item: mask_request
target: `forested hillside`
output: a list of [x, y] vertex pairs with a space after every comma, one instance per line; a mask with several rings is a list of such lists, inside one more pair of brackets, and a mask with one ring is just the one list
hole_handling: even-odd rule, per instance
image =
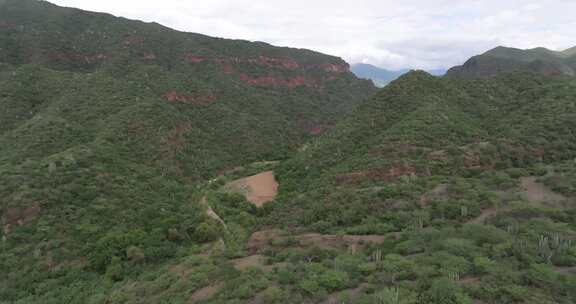
[[[332, 257], [318, 259], [327, 272], [341, 270], [343, 260], [348, 260], [347, 277], [355, 283], [341, 285], [347, 291], [336, 293], [341, 297], [352, 297], [351, 303], [570, 303], [575, 300], [576, 232], [576, 190], [574, 180], [576, 149], [574, 145], [576, 81], [570, 78], [550, 78], [534, 74], [504, 74], [483, 80], [464, 80], [434, 77], [424, 72], [414, 71], [393, 82], [329, 132], [304, 147], [298, 155], [282, 164], [277, 171], [282, 190], [266, 223], [279, 228], [304, 229], [327, 235], [367, 238], [370, 245], [359, 252], [340, 251]], [[331, 291], [319, 281], [319, 290]]]
[[[307, 139], [328, 129], [343, 115], [376, 90], [370, 82], [357, 79], [343, 60], [311, 51], [276, 47], [267, 44], [213, 38], [197, 34], [177, 32], [159, 25], [113, 17], [109, 15], [59, 7], [43, 1], [27, 0], [2, 0], [0, 4], [0, 216], [2, 225], [0, 299], [7, 302], [55, 291], [39, 285], [54, 279], [57, 285], [66, 284], [56, 278], [71, 275], [78, 284], [96, 278], [114, 265], [115, 257], [127, 262], [125, 246], [138, 247], [148, 266], [164, 261], [192, 243], [203, 243], [202, 230], [210, 221], [200, 203], [198, 185], [224, 171], [256, 161], [282, 159], [302, 145]], [[32, 303], [47, 302], [34, 297]]]
[[377, 92], [371, 82], [357, 79], [343, 60], [306, 50], [274, 47], [264, 43], [219, 39], [102, 14], [58, 7], [40, 0], [0, 0], [0, 274], [0, 303], [87, 303], [96, 304], [127, 303], [320, 303], [403, 304], [574, 303], [576, 299], [576, 79], [570, 71], [575, 63], [572, 49], [564, 51], [495, 49], [452, 70], [447, 77], [435, 77], [423, 71], [411, 71]]
[[518, 72], [529, 72], [536, 73], [548, 76], [560, 76], [562, 75], [575, 77], [576, 73], [576, 55], [573, 48], [562, 51], [561, 52], [549, 50], [545, 48], [537, 48], [525, 50], [505, 47], [497, 47], [481, 55], [475, 56], [471, 58], [461, 66], [454, 67], [447, 72], [447, 76], [463, 78], [473, 78], [494, 76], [501, 73]]

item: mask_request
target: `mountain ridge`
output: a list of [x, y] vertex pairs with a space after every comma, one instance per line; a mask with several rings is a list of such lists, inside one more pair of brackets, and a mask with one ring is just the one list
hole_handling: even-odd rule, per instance
[[[372, 80], [377, 86], [382, 87], [397, 79], [401, 76], [409, 72], [409, 69], [405, 69], [394, 71], [389, 70], [378, 67], [373, 65], [367, 64], [357, 63], [359, 64], [353, 64], [351, 70], [357, 77]], [[446, 71], [442, 69], [435, 69], [427, 71], [431, 74], [435, 76], [440, 76], [444, 75]]]
[[[0, 0], [0, 303], [32, 303], [149, 304], [164, 303], [243, 303], [302, 304], [343, 302], [365, 304], [573, 303], [576, 298], [576, 97], [576, 79], [537, 72], [554, 64], [531, 61], [523, 72], [513, 69], [527, 65], [499, 57], [490, 77], [436, 77], [424, 71], [410, 71], [377, 92], [370, 81], [357, 79], [342, 59], [311, 52], [178, 32], [159, 26], [27, 0]], [[539, 57], [547, 51], [535, 50]]]
[[551, 76], [555, 75], [560, 76], [576, 76], [576, 67], [571, 49], [564, 51], [554, 51], [544, 48], [536, 48], [523, 50], [519, 49], [499, 46], [480, 55], [475, 56], [471, 58], [462, 65], [451, 68], [446, 74], [450, 77], [463, 77], [467, 78], [490, 77], [500, 73], [511, 72], [533, 72]]

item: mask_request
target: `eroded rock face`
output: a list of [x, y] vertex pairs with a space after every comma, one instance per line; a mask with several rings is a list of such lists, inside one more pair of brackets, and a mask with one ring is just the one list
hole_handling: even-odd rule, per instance
[[[348, 72], [350, 68], [348, 64], [322, 64], [318, 65], [304, 64], [300, 63], [292, 58], [280, 58], [261, 56], [254, 58], [226, 57], [211, 57], [193, 54], [194, 53], [187, 53], [183, 55], [185, 61], [192, 64], [207, 63], [213, 63], [219, 65], [224, 74], [229, 75], [235, 75], [242, 81], [253, 86], [276, 87], [285, 87], [291, 89], [304, 86], [311, 88], [319, 88], [322, 82], [332, 81], [338, 78], [334, 75]], [[252, 75], [242, 72], [242, 65], [252, 65], [263, 66], [277, 70], [296, 71], [300, 70], [302, 71], [314, 69], [321, 70], [329, 75], [319, 78], [314, 78], [302, 75], [290, 76], [266, 75]]]

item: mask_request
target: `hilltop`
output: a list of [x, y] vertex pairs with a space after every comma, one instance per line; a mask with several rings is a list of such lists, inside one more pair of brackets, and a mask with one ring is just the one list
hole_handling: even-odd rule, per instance
[[[357, 77], [372, 80], [377, 86], [382, 87], [386, 86], [391, 82], [397, 79], [401, 76], [409, 72], [409, 70], [405, 69], [396, 71], [392, 71], [374, 66], [369, 64], [355, 64], [351, 66], [351, 70]], [[436, 76], [440, 76], [444, 75], [446, 71], [439, 69], [427, 71]]]
[[[381, 284], [393, 286], [370, 295], [370, 287], [362, 287], [353, 301], [369, 301], [385, 294], [398, 292], [408, 298], [405, 303], [517, 303], [535, 300], [544, 303], [570, 303], [576, 296], [571, 290], [576, 282], [573, 270], [576, 263], [572, 242], [576, 236], [576, 185], [574, 181], [576, 149], [574, 145], [576, 80], [553, 78], [531, 73], [506, 73], [485, 79], [465, 80], [450, 77], [438, 78], [421, 71], [412, 71], [382, 89], [372, 100], [363, 104], [329, 132], [309, 143], [296, 156], [282, 164], [277, 171], [281, 189], [267, 224], [280, 228], [290, 227], [330, 235], [373, 237], [384, 236], [383, 244], [372, 244], [352, 256], [340, 251], [335, 263], [347, 259], [362, 263], [374, 263], [365, 277], [355, 277], [369, 286]], [[562, 245], [547, 245], [553, 234]], [[548, 277], [547, 286], [536, 282], [540, 276]], [[438, 289], [445, 293], [445, 302], [434, 294]], [[512, 289], [523, 290], [514, 297], [508, 293]], [[369, 265], [361, 264], [356, 269], [365, 269]]]
[[461, 66], [454, 67], [447, 72], [447, 76], [454, 77], [475, 78], [493, 76], [505, 72], [533, 72], [549, 76], [576, 76], [576, 58], [573, 49], [569, 49], [561, 52], [549, 50], [545, 48], [537, 48], [525, 50], [505, 47], [497, 47], [481, 55], [474, 56]]

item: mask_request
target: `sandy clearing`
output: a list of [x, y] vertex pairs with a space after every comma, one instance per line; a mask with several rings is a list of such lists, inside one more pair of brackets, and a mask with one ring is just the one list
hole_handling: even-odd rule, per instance
[[233, 192], [237, 192], [243, 194], [248, 201], [259, 207], [263, 206], [264, 204], [274, 200], [276, 198], [278, 190], [278, 184], [273, 171], [267, 171], [262, 173], [234, 181], [226, 185], [225, 188]]

